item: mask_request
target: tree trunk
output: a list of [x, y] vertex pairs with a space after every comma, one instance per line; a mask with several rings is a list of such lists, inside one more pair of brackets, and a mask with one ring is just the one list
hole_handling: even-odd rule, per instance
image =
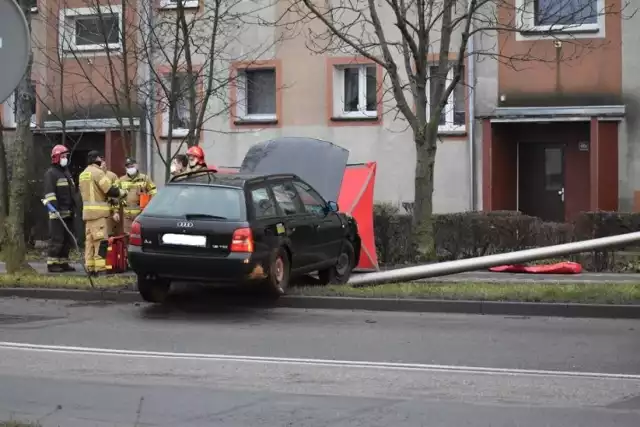
[[6, 224], [9, 211], [9, 190], [8, 167], [7, 157], [4, 142], [4, 128], [0, 122], [0, 249], [5, 250], [6, 230]]
[[[9, 195], [10, 207], [6, 230], [7, 235], [5, 257], [6, 271], [11, 274], [23, 270], [29, 269], [26, 259], [26, 249], [24, 229], [29, 176], [33, 169], [31, 160], [33, 157], [31, 124], [31, 116], [32, 106], [35, 101], [35, 95], [32, 90], [31, 75], [33, 56], [31, 55], [24, 75], [15, 92], [16, 116], [16, 136], [11, 145], [12, 161], [12, 172]], [[30, 11], [31, 3], [27, 0], [20, 0], [20, 5], [26, 17], [30, 28]]]
[[414, 245], [418, 259], [421, 261], [435, 260], [436, 256], [434, 229], [432, 217], [433, 209], [432, 197], [434, 188], [434, 171], [436, 151], [437, 147], [436, 143], [430, 143], [416, 135], [415, 141], [416, 149], [416, 165], [414, 186], [415, 190], [413, 220]]

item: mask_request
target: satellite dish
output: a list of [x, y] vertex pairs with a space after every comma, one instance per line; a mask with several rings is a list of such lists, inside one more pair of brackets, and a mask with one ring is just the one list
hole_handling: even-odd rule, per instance
[[27, 21], [18, 3], [14, 0], [0, 0], [0, 65], [0, 74], [2, 77], [0, 80], [0, 101], [5, 102], [15, 90], [25, 74], [31, 52], [30, 34]]

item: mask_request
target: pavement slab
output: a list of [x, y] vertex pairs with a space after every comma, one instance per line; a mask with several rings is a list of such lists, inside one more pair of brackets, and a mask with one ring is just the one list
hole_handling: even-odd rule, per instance
[[[494, 282], [499, 283], [516, 282], [521, 283], [548, 282], [571, 283], [600, 283], [604, 282], [627, 283], [640, 283], [640, 273], [594, 273], [588, 272], [572, 275], [550, 274], [497, 273], [486, 271], [474, 271], [469, 272], [421, 280], [431, 282]], [[42, 274], [47, 274], [46, 263], [38, 262], [31, 262], [30, 265], [38, 272]], [[78, 270], [72, 275], [84, 275], [82, 264], [71, 264]], [[0, 262], [0, 274], [6, 273], [5, 264]], [[124, 275], [135, 276], [132, 272], [124, 273]]]

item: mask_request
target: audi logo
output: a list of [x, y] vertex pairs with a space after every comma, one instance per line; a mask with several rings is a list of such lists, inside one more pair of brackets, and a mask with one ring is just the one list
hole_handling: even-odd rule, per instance
[[181, 228], [191, 228], [194, 226], [193, 222], [186, 221], [182, 221], [177, 223], [177, 226]]

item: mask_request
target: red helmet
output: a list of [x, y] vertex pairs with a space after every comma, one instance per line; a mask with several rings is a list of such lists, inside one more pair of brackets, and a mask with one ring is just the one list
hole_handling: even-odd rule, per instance
[[67, 147], [63, 145], [59, 144], [53, 147], [51, 154], [51, 158], [52, 164], [59, 164], [62, 155], [65, 154], [69, 153], [69, 151]]
[[187, 150], [186, 155], [195, 157], [197, 159], [197, 163], [200, 164], [204, 163], [205, 157], [204, 153], [201, 147], [197, 146], [192, 146]]

